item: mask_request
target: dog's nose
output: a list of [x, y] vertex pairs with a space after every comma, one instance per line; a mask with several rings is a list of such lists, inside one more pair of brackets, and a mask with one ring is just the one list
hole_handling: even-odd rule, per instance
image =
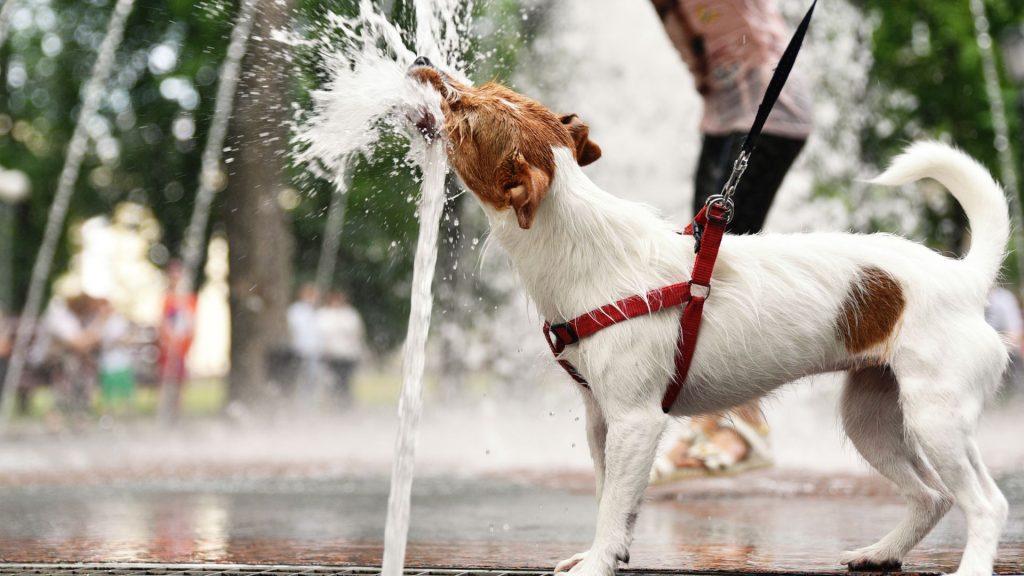
[[434, 66], [428, 58], [424, 56], [419, 56], [413, 61], [413, 66], [424, 66], [433, 68]]

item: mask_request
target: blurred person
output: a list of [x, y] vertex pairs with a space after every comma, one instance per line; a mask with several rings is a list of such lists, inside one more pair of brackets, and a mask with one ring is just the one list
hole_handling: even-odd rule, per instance
[[96, 358], [105, 317], [96, 300], [77, 291], [72, 291], [67, 297], [55, 296], [51, 299], [40, 320], [32, 353], [33, 363], [41, 365], [52, 386], [58, 419], [69, 418], [75, 425], [87, 416], [90, 410], [97, 369]]
[[347, 406], [352, 402], [351, 377], [363, 356], [365, 348], [365, 333], [363, 321], [357, 310], [350, 304], [347, 294], [336, 290], [328, 295], [325, 306], [318, 309], [316, 317], [318, 332], [322, 340], [323, 359], [333, 377], [332, 398], [338, 405]]
[[1019, 387], [1024, 381], [1021, 352], [1024, 341], [1024, 320], [1017, 296], [1011, 291], [1004, 287], [996, 285], [989, 293], [985, 313], [985, 317], [990, 326], [997, 330], [1005, 343], [1010, 357], [1010, 363], [1004, 373], [1004, 382]]
[[99, 304], [103, 324], [100, 330], [99, 375], [102, 403], [105, 412], [123, 413], [131, 411], [136, 389], [134, 366], [131, 345], [131, 324], [125, 317], [115, 311], [108, 300], [101, 300]]
[[196, 308], [197, 304], [196, 294], [190, 290], [183, 290], [186, 280], [182, 263], [175, 259], [167, 265], [167, 285], [158, 337], [158, 344], [160, 353], [158, 362], [161, 385], [160, 405], [159, 407], [161, 419], [165, 421], [175, 421], [180, 415], [182, 390], [187, 380], [186, 360], [194, 338]]
[[[17, 318], [0, 310], [0, 393], [2, 393], [3, 387], [13, 351], [17, 329]], [[28, 386], [18, 386], [16, 393], [16, 410], [20, 415], [28, 412]]]
[[[13, 349], [15, 330], [15, 323], [12, 317], [9, 317], [4, 310], [0, 310], [0, 383], [4, 381], [7, 369]], [[2, 389], [2, 384], [0, 384], [0, 391]]]
[[[721, 0], [713, 3], [700, 0], [651, 0], [672, 43], [688, 67], [705, 105], [700, 127], [702, 146], [695, 177], [694, 214], [701, 209], [709, 196], [720, 192], [731, 172], [733, 162], [753, 121], [765, 90], [791, 35], [774, 0]], [[794, 69], [763, 129], [759, 142], [736, 192], [734, 213], [728, 231], [737, 234], [753, 234], [761, 231], [777, 191], [812, 131], [811, 98], [799, 70]], [[771, 464], [767, 425], [756, 400], [731, 411], [731, 415], [715, 414], [693, 419], [689, 428], [683, 428], [676, 443], [655, 461], [652, 481], [663, 482], [690, 475], [733, 472]]]
[[322, 338], [319, 332], [317, 317], [317, 308], [320, 298], [319, 291], [315, 284], [305, 283], [299, 288], [296, 299], [288, 308], [287, 315], [290, 347], [285, 354], [281, 354], [279, 369], [283, 377], [281, 384], [286, 391], [296, 392], [300, 390], [307, 392], [311, 391], [316, 382]]

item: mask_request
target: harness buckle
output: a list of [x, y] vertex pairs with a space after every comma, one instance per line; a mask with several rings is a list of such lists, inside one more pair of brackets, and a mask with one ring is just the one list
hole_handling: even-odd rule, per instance
[[697, 283], [690, 281], [689, 286], [690, 294], [692, 298], [700, 298], [704, 300], [707, 300], [711, 292], [711, 286]]
[[694, 253], [698, 253], [700, 252], [703, 234], [703, 227], [698, 223], [695, 220], [692, 224], [692, 236], [694, 239]]
[[573, 344], [579, 341], [579, 337], [573, 326], [569, 323], [549, 324], [545, 325], [545, 334], [552, 349], [556, 354], [560, 354], [568, 345]]

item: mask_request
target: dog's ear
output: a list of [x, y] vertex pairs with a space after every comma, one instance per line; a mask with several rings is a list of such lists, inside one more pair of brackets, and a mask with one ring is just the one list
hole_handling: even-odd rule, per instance
[[530, 229], [540, 205], [550, 186], [551, 178], [549, 174], [542, 169], [530, 164], [522, 154], [517, 151], [512, 153], [503, 161], [500, 173], [500, 183], [510, 206], [515, 212], [519, 226], [523, 229]]
[[561, 116], [561, 122], [569, 131], [575, 145], [575, 154], [577, 161], [580, 166], [585, 166], [592, 163], [600, 158], [602, 153], [601, 148], [589, 138], [589, 126], [580, 120], [577, 115], [574, 113]]

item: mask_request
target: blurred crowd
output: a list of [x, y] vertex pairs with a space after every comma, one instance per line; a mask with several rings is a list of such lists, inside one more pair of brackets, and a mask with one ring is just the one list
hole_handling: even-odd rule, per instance
[[[123, 416], [132, 416], [139, 410], [138, 393], [143, 387], [155, 390], [157, 416], [166, 423], [177, 421], [182, 412], [182, 393], [189, 379], [187, 360], [195, 337], [197, 297], [184, 283], [180, 262], [171, 262], [165, 270], [166, 287], [159, 326], [146, 326], [131, 322], [106, 299], [89, 295], [74, 285], [57, 290], [31, 330], [31, 342], [26, 357], [24, 374], [15, 393], [17, 415], [42, 415], [53, 428], [79, 427], [99, 416], [101, 423]], [[282, 393], [309, 407], [349, 407], [352, 401], [352, 375], [366, 354], [363, 321], [343, 291], [329, 292], [323, 299], [313, 285], [302, 286], [288, 313], [289, 346], [271, 353], [267, 359], [273, 382]], [[0, 382], [4, 378], [11, 360], [18, 324], [16, 317], [0, 312]], [[35, 395], [45, 389], [48, 401], [36, 402]]]

